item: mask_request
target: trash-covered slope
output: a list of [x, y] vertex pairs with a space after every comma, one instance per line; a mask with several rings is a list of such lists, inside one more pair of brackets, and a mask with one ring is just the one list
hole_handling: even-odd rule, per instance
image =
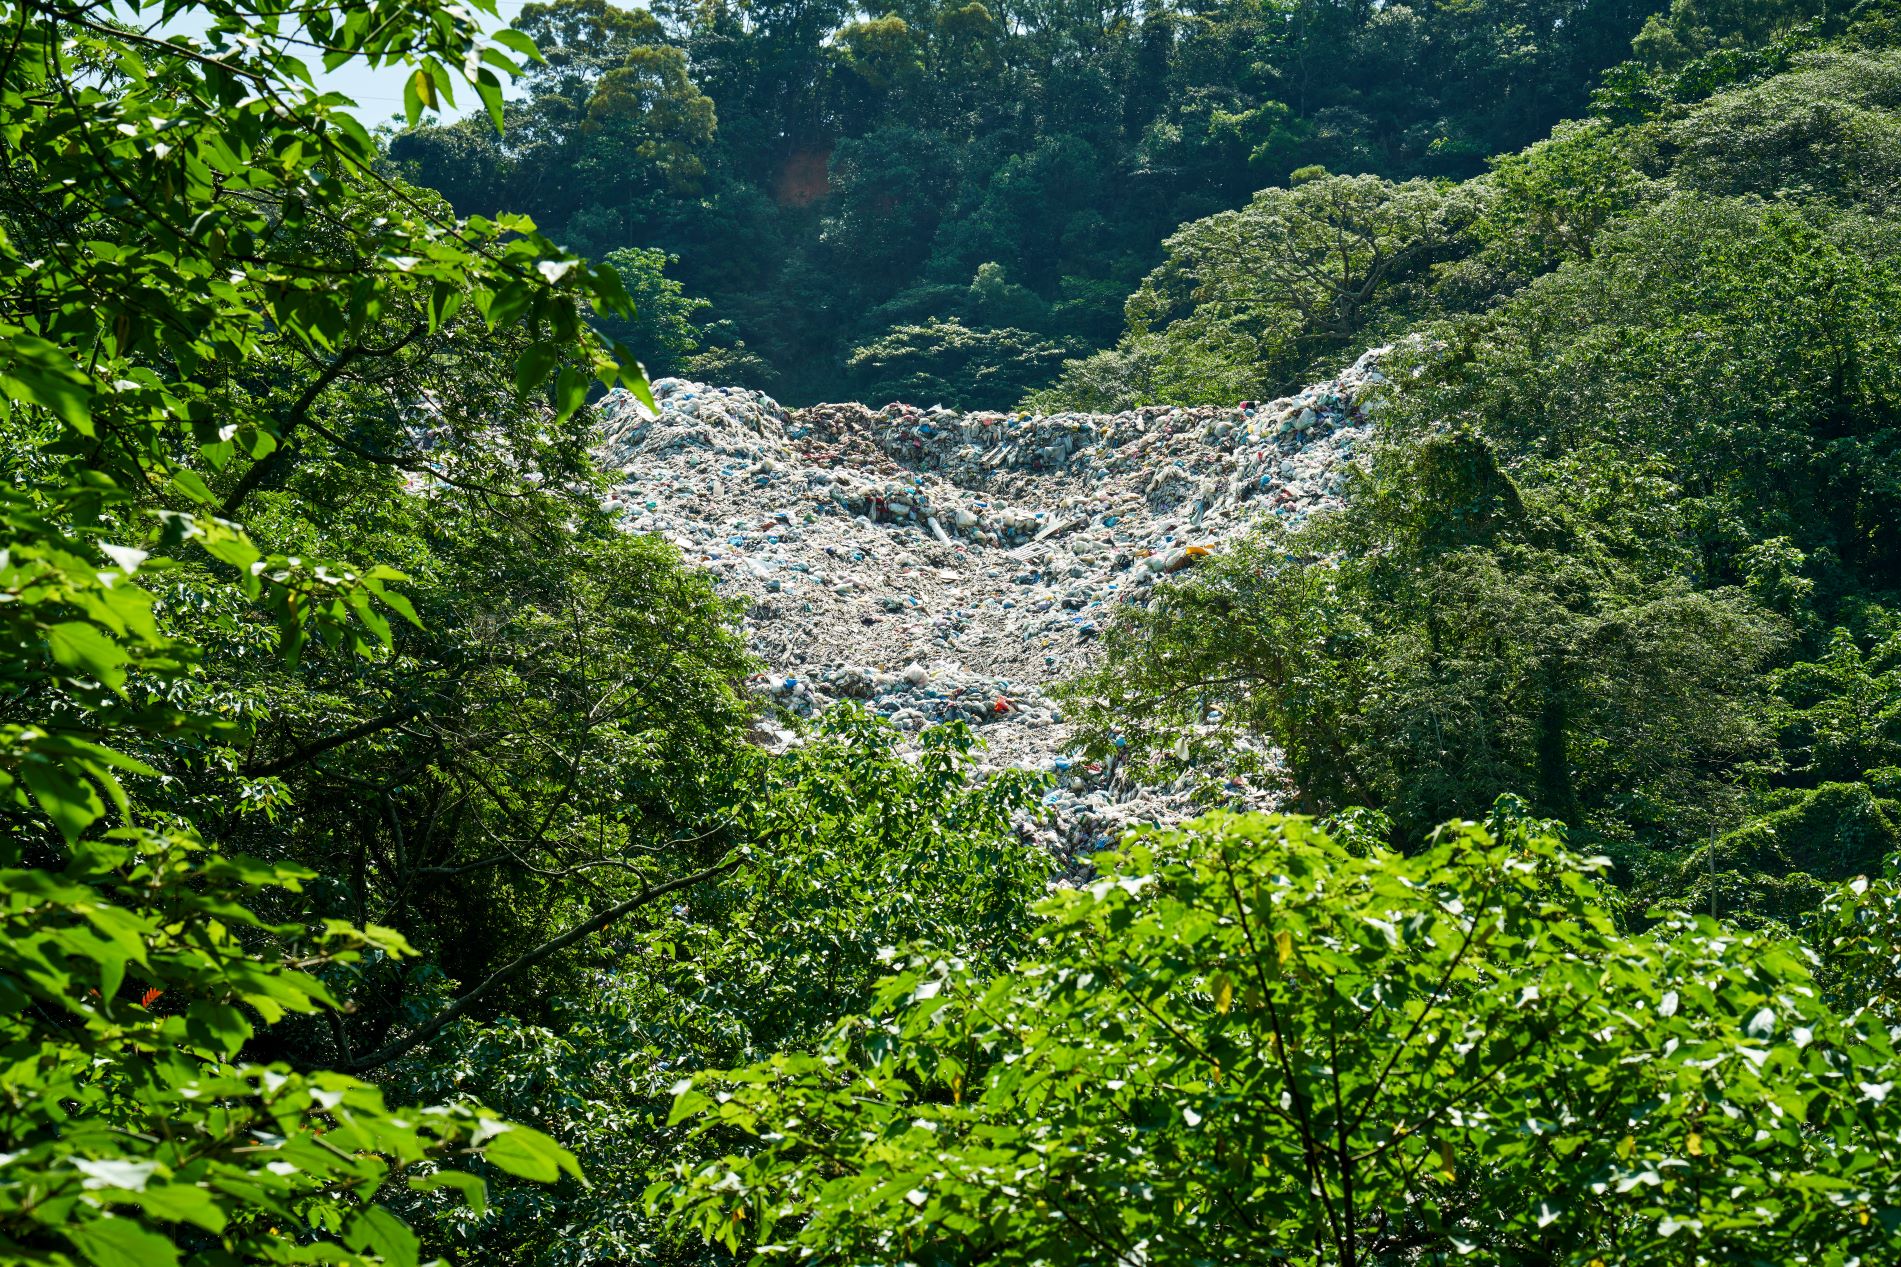
[[[839, 698], [858, 698], [906, 731], [961, 717], [981, 730], [990, 763], [1053, 771], [1052, 818], [1038, 833], [1063, 852], [1095, 847], [1129, 822], [1180, 816], [1189, 782], [1166, 788], [1133, 786], [1109, 763], [1082, 762], [1070, 750], [1069, 726], [1042, 688], [1091, 662], [1096, 636], [1120, 604], [1140, 601], [1271, 514], [1293, 522], [1335, 503], [1356, 450], [1368, 441], [1368, 391], [1382, 381], [1372, 352], [1339, 377], [1282, 400], [1227, 408], [1151, 408], [1116, 414], [967, 413], [903, 406], [824, 405], [788, 412], [761, 393], [665, 379], [654, 384], [658, 416], [618, 390], [605, 400], [601, 461], [617, 481], [610, 502], [631, 530], [663, 534], [729, 591], [754, 600], [745, 627], [769, 669], [754, 685], [786, 714], [809, 717]], [[1227, 787], [1234, 800], [1260, 806], [1264, 793], [1237, 777]]]

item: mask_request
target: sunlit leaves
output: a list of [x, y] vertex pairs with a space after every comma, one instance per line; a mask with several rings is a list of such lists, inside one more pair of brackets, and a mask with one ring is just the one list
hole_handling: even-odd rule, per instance
[[[242, 1260], [275, 1261], [288, 1230], [321, 1242], [337, 1232], [368, 1261], [414, 1262], [415, 1236], [388, 1211], [356, 1207], [390, 1173], [389, 1164], [439, 1163], [464, 1150], [486, 1151], [514, 1132], [469, 1106], [392, 1113], [376, 1089], [343, 1076], [226, 1063], [255, 1023], [335, 1005], [318, 978], [253, 954], [242, 929], [262, 927], [238, 901], [264, 888], [294, 887], [311, 876], [297, 868], [218, 858], [192, 837], [123, 830], [79, 852], [68, 877], [37, 869], [0, 871], [0, 945], [7, 947], [6, 972], [0, 975], [0, 1038], [15, 1052], [29, 1030], [23, 1016], [42, 1008], [65, 1018], [59, 1030], [43, 1034], [45, 1062], [13, 1066], [16, 1079], [33, 1067], [35, 1099], [0, 1108], [10, 1151], [0, 1161], [0, 1224], [10, 1236], [62, 1239], [91, 1263], [155, 1262], [173, 1224], [198, 1228]], [[311, 967], [351, 963], [366, 953], [400, 951], [400, 938], [334, 923], [304, 941], [304, 959]], [[573, 1157], [530, 1131], [518, 1137], [504, 1170], [575, 1173]], [[475, 1177], [435, 1168], [415, 1186], [456, 1190], [479, 1204], [483, 1187]], [[31, 1129], [40, 1103], [61, 1105], [58, 1132]], [[114, 1064], [112, 1053], [128, 1048], [145, 1052], [150, 1073]], [[216, 1131], [175, 1130], [195, 1121]]]
[[492, 1164], [512, 1175], [540, 1182], [553, 1182], [565, 1173], [578, 1180], [583, 1176], [574, 1158], [546, 1135], [527, 1127], [509, 1126], [489, 1140], [484, 1151], [485, 1158]]
[[[1019, 772], [981, 773], [976, 732], [953, 726], [925, 731], [915, 761], [896, 745], [897, 730], [849, 704], [831, 711], [804, 744], [775, 757], [743, 752], [726, 810], [732, 838], [754, 842], [750, 864], [682, 895], [680, 904], [615, 926], [611, 972], [593, 975], [557, 1005], [557, 1020], [545, 1027], [506, 1020], [449, 1034], [415, 1068], [429, 1097], [453, 1087], [554, 1134], [578, 1153], [593, 1187], [584, 1194], [564, 1185], [559, 1217], [502, 1220], [475, 1235], [489, 1256], [525, 1260], [558, 1253], [582, 1260], [618, 1258], [665, 1231], [635, 1208], [642, 1188], [682, 1157], [716, 1154], [720, 1140], [689, 1138], [692, 1094], [669, 1111], [682, 1072], [804, 1044], [865, 1004], [896, 946], [921, 937], [974, 964], [1006, 963], [1034, 924], [1030, 905], [1045, 892], [1052, 865], [1046, 852], [1018, 838], [1012, 819], [1038, 804], [1040, 784]], [[947, 1061], [942, 1072], [955, 1088], [958, 1073]]]
[[116, 691], [124, 685], [127, 656], [117, 643], [94, 625], [79, 621], [59, 621], [45, 627], [44, 635], [53, 660], [63, 669], [90, 677]]
[[[393, 1113], [374, 1087], [346, 1077], [243, 1062], [262, 1026], [340, 1006], [319, 972], [408, 950], [390, 930], [265, 924], [250, 904], [301, 886], [308, 872], [218, 854], [152, 792], [193, 764], [237, 766], [229, 711], [196, 708], [200, 653], [179, 635], [181, 607], [212, 593], [270, 628], [292, 661], [309, 641], [378, 658], [395, 640], [388, 611], [416, 622], [397, 571], [276, 551], [236, 519], [248, 491], [277, 469], [356, 358], [407, 346], [387, 330], [404, 311], [438, 329], [470, 299], [499, 324], [523, 321], [554, 351], [534, 383], [619, 376], [581, 314], [625, 299], [523, 222], [458, 224], [376, 171], [377, 146], [336, 94], [315, 94], [300, 54], [314, 39], [332, 70], [353, 59], [408, 66], [411, 115], [450, 104], [458, 77], [494, 104], [523, 40], [485, 41], [479, 23], [495, 4], [365, 2], [290, 11], [274, 0], [214, 0], [192, 7], [204, 38], [156, 36], [180, 6], [0, 4], [0, 146], [10, 190], [0, 241], [0, 408], [16, 483], [0, 496], [0, 791], [9, 819], [0, 847], [0, 1245], [37, 1260], [119, 1267], [191, 1260], [416, 1264], [420, 1241], [375, 1195], [397, 1174], [481, 1202], [481, 1182], [442, 1168], [509, 1133], [472, 1104]], [[530, 1131], [503, 1146], [502, 1170], [575, 1174], [573, 1157]], [[247, 394], [247, 377], [288, 377], [283, 401]], [[183, 571], [203, 582], [195, 593], [172, 584]]]
[[1089, 1263], [1140, 1252], [1157, 1261], [1380, 1262], [1391, 1254], [1659, 1264], [1893, 1252], [1901, 1190], [1881, 1158], [1892, 1129], [1884, 1086], [1896, 1063], [1885, 1028], [1822, 1005], [1802, 950], [1681, 919], [1639, 935], [1616, 928], [1598, 886], [1605, 861], [1572, 856], [1541, 826], [1502, 806], [1491, 830], [1455, 823], [1415, 854], [1345, 851], [1304, 819], [1216, 817], [1133, 842], [1100, 883], [1051, 895], [1034, 955], [999, 979], [923, 950], [902, 959], [868, 1017], [843, 1023], [817, 1051], [693, 1081], [675, 1111], [709, 1131], [738, 1131], [742, 1152], [652, 1191], [706, 1238], [743, 1250], [758, 1242], [875, 1257], [881, 1244], [932, 1245], [941, 1261]]
[[48, 340], [24, 334], [16, 327], [0, 325], [0, 405], [7, 407], [9, 417], [15, 401], [48, 409], [62, 423], [89, 437], [94, 431], [91, 413], [90, 384], [86, 376], [79, 371], [66, 351]]

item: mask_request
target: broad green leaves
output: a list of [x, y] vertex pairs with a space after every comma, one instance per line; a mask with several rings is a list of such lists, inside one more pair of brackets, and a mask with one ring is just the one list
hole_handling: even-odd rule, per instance
[[[780, 756], [751, 755], [735, 772], [729, 839], [753, 842], [749, 864], [681, 894], [679, 907], [657, 905], [616, 923], [599, 952], [610, 967], [563, 991], [551, 1022], [459, 1026], [404, 1069], [424, 1099], [466, 1092], [561, 1139], [579, 1155], [592, 1186], [563, 1184], [555, 1207], [515, 1208], [476, 1230], [456, 1210], [445, 1211], [441, 1226], [469, 1236], [472, 1254], [497, 1261], [617, 1261], [637, 1259], [679, 1239], [638, 1209], [641, 1191], [685, 1157], [714, 1157], [726, 1147], [719, 1138], [689, 1136], [692, 1096], [675, 1105], [673, 1090], [685, 1074], [811, 1043], [840, 1018], [865, 1007], [894, 947], [922, 938], [981, 965], [1005, 964], [1035, 924], [1029, 906], [1045, 892], [1051, 862], [1041, 849], [1018, 838], [1011, 817], [1034, 809], [1037, 784], [1018, 772], [979, 777], [974, 736], [959, 726], [927, 731], [916, 761], [895, 747], [896, 730], [849, 706], [832, 711], [805, 743]], [[507, 1151], [534, 1139], [511, 1132], [489, 1142], [488, 1161], [500, 1169], [533, 1157]]]
[[417, 1238], [394, 1214], [367, 1203], [385, 1181], [406, 1174], [418, 1190], [452, 1189], [481, 1205], [482, 1181], [442, 1166], [480, 1154], [508, 1173], [545, 1181], [579, 1171], [571, 1155], [535, 1132], [513, 1127], [466, 1103], [398, 1112], [385, 1107], [380, 1090], [351, 1078], [234, 1060], [257, 1023], [335, 1006], [328, 988], [310, 972], [404, 949], [387, 931], [269, 929], [299, 946], [297, 969], [248, 949], [249, 934], [267, 930], [243, 903], [267, 889], [296, 889], [311, 873], [213, 855], [191, 836], [120, 830], [77, 849], [63, 874], [41, 869], [0, 871], [0, 1015], [0, 1139], [0, 1228], [11, 1242], [61, 1245], [95, 1267], [166, 1262], [174, 1244], [215, 1245], [238, 1261], [289, 1262], [316, 1246], [339, 1262], [417, 1263]]
[[69, 1233], [69, 1240], [94, 1267], [174, 1267], [179, 1262], [178, 1251], [171, 1241], [131, 1219], [109, 1215], [93, 1221], [76, 1225]]
[[[457, 222], [377, 171], [378, 148], [336, 95], [316, 93], [300, 53], [317, 44], [331, 70], [351, 60], [410, 66], [411, 111], [447, 105], [458, 77], [497, 109], [500, 79], [518, 66], [480, 32], [496, 6], [378, 0], [312, 9], [275, 0], [211, 0], [191, 7], [204, 38], [152, 35], [179, 15], [171, 1], [107, 6], [0, 2], [0, 167], [0, 411], [10, 483], [0, 507], [0, 817], [0, 1258], [113, 1267], [209, 1262], [418, 1263], [419, 1238], [375, 1197], [393, 1179], [482, 1201], [481, 1181], [447, 1168], [499, 1146], [498, 1169], [544, 1181], [579, 1170], [567, 1152], [468, 1103], [392, 1112], [376, 1087], [346, 1076], [248, 1060], [263, 1027], [339, 1006], [323, 973], [408, 952], [389, 930], [265, 921], [311, 873], [219, 853], [178, 813], [180, 781], [202, 768], [241, 769], [242, 708], [206, 688], [200, 652], [182, 633], [235, 611], [269, 629], [292, 664], [309, 643], [383, 659], [395, 643], [389, 612], [414, 623], [401, 572], [276, 551], [238, 519], [250, 494], [293, 467], [361, 362], [393, 357], [462, 308], [544, 349], [537, 383], [555, 377], [566, 413], [581, 405], [586, 381], [623, 378], [615, 353], [587, 332], [583, 312], [627, 308], [617, 276], [565, 254], [521, 219]], [[530, 56], [518, 36], [498, 44]]]
[[564, 1172], [579, 1180], [583, 1176], [573, 1156], [544, 1134], [526, 1127], [508, 1125], [489, 1140], [484, 1151], [485, 1159], [508, 1174], [544, 1183], [555, 1182]]
[[4, 408], [9, 419], [17, 402], [44, 408], [65, 424], [86, 437], [94, 434], [91, 413], [90, 384], [58, 344], [23, 333], [18, 326], [0, 325], [0, 358], [0, 408]]
[[77, 621], [60, 621], [46, 626], [44, 633], [48, 649], [56, 663], [64, 669], [96, 680], [115, 691], [120, 690], [124, 683], [127, 655], [117, 644], [94, 625]]
[[1215, 817], [1134, 842], [1095, 885], [1052, 895], [1035, 955], [998, 979], [926, 950], [904, 959], [869, 1018], [842, 1024], [815, 1054], [779, 1057], [735, 1074], [697, 1079], [680, 1100], [680, 1114], [748, 1139], [741, 1154], [654, 1189], [689, 1227], [762, 1260], [816, 1251], [865, 1259], [1071, 1263], [1110, 1261], [1351, 1263], [1394, 1259], [1593, 1262], [1869, 1261], [1892, 1253], [1901, 1230], [1901, 1193], [1887, 1159], [1896, 1061], [1885, 1026], [1823, 1005], [1803, 950], [1679, 919], [1640, 935], [1619, 931], [1602, 901], [1602, 859], [1581, 859], [1504, 805], [1490, 826], [1451, 824], [1417, 855], [1346, 852], [1304, 819]]
[[[377, 605], [414, 620], [408, 601], [387, 585], [401, 576], [391, 569], [336, 570], [302, 559], [263, 555], [234, 524], [208, 516], [165, 511], [144, 539], [149, 549], [73, 540], [15, 498], [0, 503], [17, 535], [0, 557], [0, 590], [13, 600], [0, 606], [0, 680], [20, 693], [51, 692], [73, 713], [56, 726], [16, 721], [0, 723], [0, 796], [11, 791], [22, 805], [27, 791], [70, 843], [104, 815], [109, 801], [123, 819], [130, 813], [120, 776], [127, 773], [156, 777], [158, 772], [123, 748], [136, 735], [144, 742], [184, 733], [210, 734], [214, 723], [154, 706], [148, 694], [187, 676], [193, 655], [189, 648], [163, 635], [154, 618], [154, 596], [131, 577], [162, 572], [168, 564], [160, 552], [191, 544], [234, 570], [237, 588], [276, 618], [284, 648], [293, 658], [310, 636], [369, 655], [390, 644], [390, 627]], [[87, 498], [69, 499], [67, 513]], [[115, 506], [117, 498], [92, 500]]]

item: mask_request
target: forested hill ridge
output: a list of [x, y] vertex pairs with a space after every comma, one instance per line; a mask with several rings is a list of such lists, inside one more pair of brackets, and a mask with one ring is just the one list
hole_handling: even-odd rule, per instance
[[1108, 408], [1154, 395], [1183, 402], [1247, 395], [1365, 338], [1412, 334], [1382, 366], [1395, 383], [1376, 450], [1339, 511], [1300, 533], [1271, 532], [1110, 632], [1105, 668], [1076, 684], [1089, 729], [1124, 753], [1166, 758], [1180, 726], [1208, 715], [1279, 747], [1300, 801], [1314, 810], [1377, 805], [1402, 835], [1427, 831], [1461, 805], [1514, 793], [1608, 855], [1633, 896], [1748, 923], [1801, 922], [1837, 881], [1881, 867], [1901, 842], [1901, 508], [1897, 210], [1901, 208], [1901, 56], [1894, 13], [1874, 5], [1761, 46], [1718, 50], [1668, 73], [1620, 66], [1593, 97], [1594, 111], [1457, 185], [1321, 175], [1258, 193], [1246, 208], [1183, 226], [1129, 305], [1133, 328], [1113, 350], [1072, 365], [1037, 401]]
[[[925, 1267], [1874, 1264], [1901, 1261], [1901, 9], [1893, 0], [1236, 4], [1148, 10], [531, 5], [505, 30], [495, 0], [201, 0], [186, 38], [173, 1], [0, 0], [0, 1267], [885, 1264]], [[404, 68], [407, 127], [373, 133], [312, 82], [315, 64]], [[781, 412], [754, 388], [872, 400]], [[486, 119], [424, 127], [455, 91]]]
[[[398, 134], [389, 155], [408, 179], [443, 192], [461, 214], [521, 211], [569, 248], [605, 260], [619, 251], [646, 304], [638, 329], [650, 371], [767, 389], [786, 402], [924, 395], [966, 408], [1002, 407], [1053, 378], [1062, 360], [1111, 346], [1124, 329], [1124, 301], [1161, 259], [1161, 243], [1184, 222], [1243, 205], [1252, 194], [1311, 167], [1390, 179], [1465, 179], [1585, 110], [1604, 72], [1634, 56], [1668, 75], [1705, 54], [1754, 45], [1804, 22], [1838, 17], [1843, 6], [1822, 1], [1496, 0], [1386, 4], [1362, 0], [1227, 0], [1165, 5], [923, 0], [865, 9], [841, 0], [736, 0], [632, 6], [528, 3], [517, 20], [548, 59], [528, 70], [501, 137], [483, 117]], [[1254, 396], [1275, 396], [1300, 385], [1285, 378]]]
[[[1368, 806], [1396, 839], [1416, 839], [1465, 808], [1513, 795], [1611, 858], [1634, 901], [1713, 912], [1749, 926], [1805, 920], [1836, 883], [1878, 870], [1901, 845], [1901, 490], [1896, 481], [1901, 209], [1901, 28], [1881, 6], [1864, 6], [1832, 33], [1815, 23], [1662, 71], [1622, 65], [1594, 95], [1595, 109], [1461, 183], [1313, 173], [1173, 233], [1165, 260], [1128, 301], [1134, 330], [1010, 412], [820, 406], [792, 415], [817, 474], [767, 460], [751, 489], [683, 472], [622, 487], [633, 529], [692, 524], [678, 542], [766, 599], [757, 620], [801, 631], [768, 653], [795, 701], [830, 682], [796, 678], [898, 640], [884, 678], [910, 663], [972, 652], [993, 619], [1024, 623], [1017, 687], [1055, 678], [1080, 749], [1063, 760], [1152, 785], [1202, 785], [1217, 804], [1233, 757], [1265, 741], [1278, 758], [1263, 774], [1287, 803], [1328, 815]], [[1375, 443], [1311, 449], [1290, 407], [1256, 401], [1382, 336], [1380, 388], [1321, 383], [1380, 410]], [[1047, 512], [1001, 561], [926, 528], [936, 471], [1003, 516], [1023, 497], [1047, 499]], [[944, 552], [923, 577], [866, 543], [790, 573], [775, 570], [842, 507], [893, 530], [899, 559]], [[1212, 549], [1175, 583], [1149, 589], [1146, 571], [1195, 542]], [[854, 411], [889, 453], [858, 454], [834, 432]], [[891, 631], [844, 627], [879, 602], [900, 612]], [[1203, 512], [1260, 492], [1231, 532]], [[903, 381], [901, 400], [939, 402], [934, 379]], [[866, 479], [898, 501], [841, 499]], [[1321, 487], [1328, 512], [1305, 522]]]

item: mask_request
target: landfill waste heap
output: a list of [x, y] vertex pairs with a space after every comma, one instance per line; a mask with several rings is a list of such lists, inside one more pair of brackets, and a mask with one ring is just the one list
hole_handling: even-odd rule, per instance
[[[962, 718], [985, 740], [984, 763], [1050, 772], [1045, 815], [1022, 828], [1067, 861], [1088, 855], [1132, 825], [1189, 817], [1195, 772], [1160, 787], [1135, 783], [1115, 758], [1092, 762], [1074, 750], [1069, 725], [1043, 688], [1092, 665], [1097, 636], [1122, 603], [1140, 603], [1271, 515], [1293, 524], [1339, 503], [1350, 462], [1370, 443], [1380, 348], [1337, 377], [1280, 400], [1229, 407], [1149, 407], [1116, 414], [963, 412], [906, 405], [825, 404], [788, 412], [763, 393], [665, 378], [652, 384], [657, 414], [620, 389], [603, 400], [599, 456], [613, 486], [606, 503], [628, 530], [665, 536], [727, 592], [751, 600], [742, 624], [767, 669], [751, 685], [770, 705], [758, 738], [773, 747], [798, 742], [796, 718], [811, 718], [840, 699], [857, 699], [906, 733]], [[1238, 808], [1270, 808], [1271, 792], [1242, 774], [1221, 777], [1221, 798]]]

